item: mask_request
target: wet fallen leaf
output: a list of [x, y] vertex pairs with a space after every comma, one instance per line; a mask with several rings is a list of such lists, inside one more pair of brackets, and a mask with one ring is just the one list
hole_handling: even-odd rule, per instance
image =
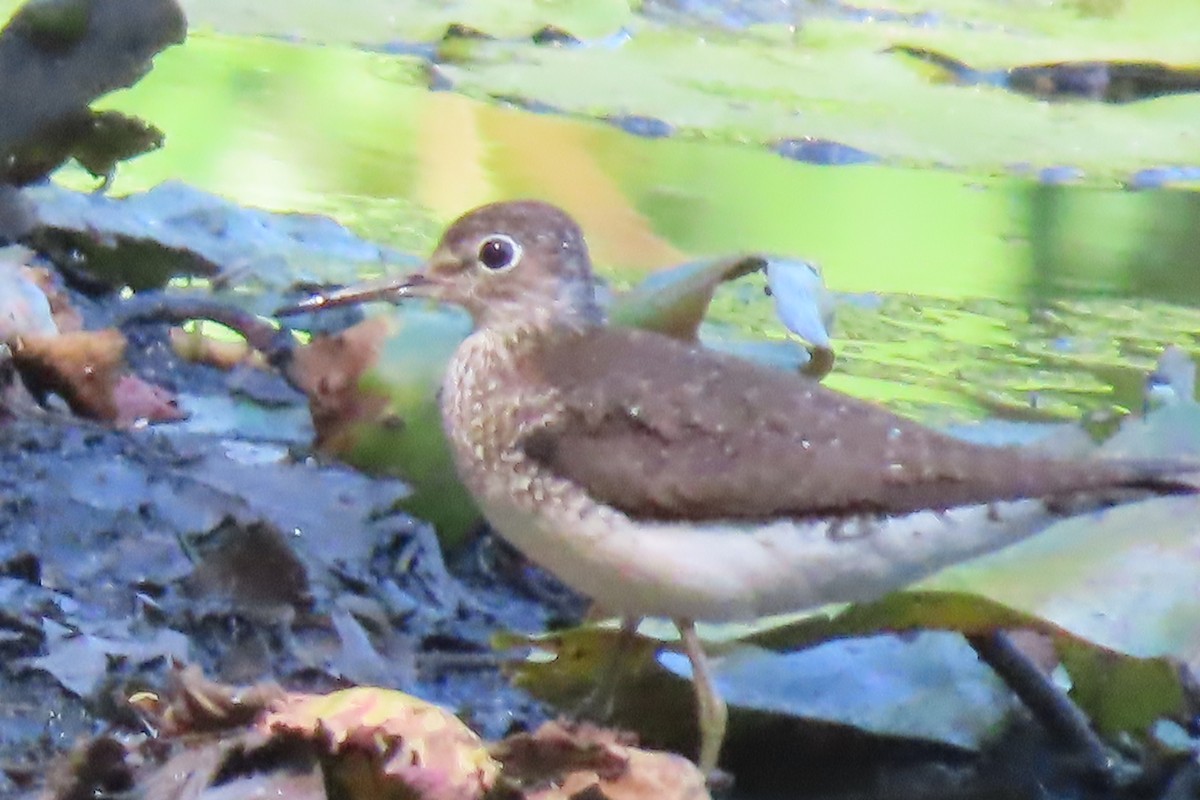
[[77, 414], [93, 419], [116, 420], [120, 412], [113, 395], [118, 381], [123, 373], [125, 340], [119, 332], [109, 329], [98, 331], [84, 331], [45, 336], [24, 336], [14, 349], [14, 358], [32, 389], [54, 392], [62, 396]]
[[634, 746], [627, 735], [589, 725], [548, 722], [532, 734], [514, 734], [492, 747], [492, 753], [502, 764], [504, 781], [522, 787], [525, 800], [566, 800], [583, 796], [618, 800], [698, 800], [709, 797], [704, 777], [690, 761], [678, 755], [644, 750]]
[[627, 734], [583, 724], [548, 723], [532, 734], [514, 734], [489, 748], [450, 712], [411, 696], [391, 690], [363, 687], [321, 695], [286, 693], [272, 683], [238, 688], [208, 681], [195, 666], [174, 670], [168, 688], [161, 696], [143, 692], [130, 701], [157, 735], [154, 739], [94, 740], [58, 762], [51, 783], [55, 800], [75, 800], [110, 787], [155, 800], [183, 800], [187, 798], [284, 796], [324, 800], [326, 795], [351, 800], [479, 800], [485, 796], [547, 800], [589, 797], [628, 800], [700, 800], [709, 797], [704, 778], [693, 764], [680, 756], [639, 749]]
[[29, 254], [14, 248], [17, 260], [0, 260], [0, 341], [11, 342], [16, 362], [24, 377], [37, 391], [60, 393], [76, 413], [127, 427], [141, 421], [174, 421], [183, 417], [173, 394], [124, 371], [125, 339], [115, 330], [84, 332], [79, 314], [48, 269], [24, 266]]
[[45, 641], [46, 655], [25, 661], [27, 667], [49, 673], [67, 690], [83, 698], [92, 698], [107, 676], [110, 659], [121, 658], [137, 666], [156, 659], [185, 660], [188, 654], [188, 641], [186, 636], [174, 630], [160, 629], [149, 635], [135, 633], [129, 630], [104, 630], [73, 632], [47, 622]]
[[1194, 674], [1200, 674], [1200, 603], [1194, 589], [1200, 581], [1200, 499], [1190, 496], [1150, 500], [1064, 521], [1039, 536], [1010, 549], [946, 571], [927, 582], [930, 588], [968, 590], [1068, 632], [1069, 636], [1054, 635], [1061, 659], [1071, 678], [1073, 695], [1101, 731], [1112, 734], [1123, 732], [1142, 738], [1158, 718], [1186, 720], [1200, 699], [1189, 695], [1184, 664]]
[[777, 314], [788, 330], [815, 346], [827, 350], [831, 348], [829, 331], [833, 323], [834, 309], [832, 299], [824, 286], [820, 273], [816, 267], [807, 262], [791, 259], [773, 258], [767, 260], [766, 269], [769, 289], [775, 302]]
[[[814, 730], [823, 726], [839, 726], [882, 737], [922, 741], [976, 752], [998, 737], [1017, 705], [1009, 690], [980, 660], [960, 636], [940, 632], [900, 637], [867, 633], [858, 638], [814, 637], [815, 642], [800, 646], [761, 647], [753, 639], [710, 645], [710, 664], [717, 687], [730, 707], [729, 748], [750, 751], [764, 746], [760, 739], [775, 730], [768, 720], [795, 720]], [[688, 662], [672, 641], [641, 633], [622, 660], [613, 703], [613, 723], [636, 731], [648, 743], [690, 754], [695, 746], [694, 703]], [[583, 628], [522, 640], [539, 654], [516, 669], [517, 684], [559, 708], [573, 709], [592, 691], [612, 661], [617, 644], [614, 630]]]
[[[726, 702], [744, 715], [733, 724], [742, 728], [741, 736], [757, 736], [751, 712], [848, 727], [877, 736], [928, 742], [978, 753], [1000, 737], [1019, 705], [1006, 685], [984, 665], [962, 637], [951, 633], [920, 630], [904, 637], [885, 634], [831, 640], [806, 649], [779, 652], [742, 643], [729, 647], [713, 664], [714, 679]], [[659, 655], [660, 664], [690, 681], [691, 667], [683, 656], [668, 650]]]
[[[394, 322], [381, 314], [334, 335], [317, 338], [309, 345], [297, 351], [287, 368], [288, 378], [307, 395], [317, 435], [317, 446], [334, 453], [340, 453], [353, 447], [347, 439], [352, 437], [356, 426], [366, 423], [379, 423], [386, 429], [390, 424], [383, 417], [387, 402], [386, 394], [362, 391], [360, 384], [368, 370], [377, 369], [385, 339], [395, 335]], [[396, 424], [401, 424], [402, 418], [396, 418]]]
[[[998, 630], [1027, 630], [1040, 632], [1052, 642], [1056, 657], [1071, 679], [1071, 695], [1101, 732], [1113, 737], [1123, 734], [1142, 739], [1158, 719], [1187, 720], [1196, 699], [1189, 699], [1181, 663], [1165, 654], [1144, 656], [1116, 650], [1038, 616], [1003, 605], [987, 598], [995, 586], [971, 581], [973, 594], [931, 591], [905, 591], [888, 596], [874, 603], [857, 605], [831, 617], [814, 617], [784, 626], [751, 638], [776, 650], [791, 650], [834, 638], [866, 635], [882, 631], [948, 630], [968, 635], [985, 635]], [[1079, 599], [1081, 609], [1086, 607], [1084, 598]], [[1062, 587], [1063, 596], [1069, 596], [1069, 590]], [[950, 580], [938, 578], [933, 584]]]
[[177, 399], [173, 393], [160, 386], [150, 383], [135, 375], [126, 373], [119, 376], [112, 390], [112, 399], [116, 409], [115, 424], [119, 427], [128, 427], [143, 421], [148, 422], [168, 422], [183, 419], [187, 415], [180, 409]]
[[182, 666], [178, 662], [168, 676], [168, 686], [161, 694], [141, 693], [129, 698], [129, 702], [151, 721], [155, 730], [169, 737], [239, 728], [248, 725], [267, 709], [285, 697], [285, 691], [274, 683], [262, 683], [244, 687], [235, 687], [209, 680], [197, 665]]
[[186, 542], [193, 559], [198, 562], [193, 572], [182, 583], [189, 597], [208, 601], [268, 620], [287, 620], [304, 605], [309, 595], [309, 579], [303, 564], [282, 533], [267, 523], [241, 525], [230, 518], [210, 530], [188, 536]]
[[102, 736], [78, 744], [54, 765], [46, 777], [46, 784], [42, 796], [48, 800], [78, 800], [123, 794], [131, 790], [134, 784], [134, 765], [130, 762], [128, 749], [116, 737]]
[[124, 357], [126, 342], [121, 333], [111, 328], [97, 331], [75, 331], [58, 334], [22, 336], [13, 349], [14, 360], [26, 381], [34, 391], [56, 393], [64, 399], [75, 413], [81, 416], [127, 426], [139, 421], [175, 421], [183, 416], [172, 393], [126, 372]]
[[137, 781], [138, 796], [150, 800], [253, 800], [266, 797], [284, 797], [293, 800], [327, 800], [323, 771], [311, 744], [298, 739], [283, 739], [251, 730], [234, 733], [219, 739], [201, 739], [181, 748], [162, 764]]
[[[495, 782], [500, 768], [474, 733], [448, 711], [401, 692], [372, 688], [354, 688], [323, 695], [291, 694], [282, 700], [257, 724], [258, 730], [274, 735], [288, 733], [311, 739], [335, 760], [326, 763], [332, 779], [353, 792], [354, 787], [403, 787], [422, 800], [468, 800], [482, 796]], [[358, 798], [378, 795], [351, 793]]]

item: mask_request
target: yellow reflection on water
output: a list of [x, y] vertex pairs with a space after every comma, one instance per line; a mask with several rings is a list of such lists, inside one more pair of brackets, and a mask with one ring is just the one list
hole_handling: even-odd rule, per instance
[[[187, 45], [163, 53], [147, 80], [105, 102], [147, 118], [167, 131], [166, 148], [120, 168], [114, 192], [134, 191], [174, 177], [253, 206], [330, 214], [369, 238], [425, 253], [446, 221], [474, 205], [502, 198], [536, 196], [561, 204], [581, 220], [601, 271], [621, 283], [692, 257], [753, 250], [792, 255], [818, 261], [832, 290], [856, 296], [841, 306], [835, 341], [840, 357], [830, 384], [922, 416], [1008, 415], [1035, 418], [1072, 418], [1095, 408], [1136, 407], [1142, 377], [1162, 346], [1200, 342], [1200, 200], [1193, 194], [1044, 187], [1011, 177], [971, 177], [940, 170], [874, 166], [824, 167], [792, 163], [764, 149], [696, 140], [637, 138], [604, 123], [531, 113], [450, 93], [428, 93], [421, 61], [338, 48], [194, 35]], [[760, 288], [728, 288], [714, 302], [713, 317], [756, 337], [783, 335]]]

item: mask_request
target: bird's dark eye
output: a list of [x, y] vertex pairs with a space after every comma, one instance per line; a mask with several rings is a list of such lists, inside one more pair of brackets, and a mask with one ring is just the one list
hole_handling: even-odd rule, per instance
[[500, 271], [510, 269], [517, 264], [521, 256], [521, 248], [511, 237], [500, 234], [496, 234], [485, 239], [481, 244], [479, 250], [479, 261], [486, 268], [493, 271]]

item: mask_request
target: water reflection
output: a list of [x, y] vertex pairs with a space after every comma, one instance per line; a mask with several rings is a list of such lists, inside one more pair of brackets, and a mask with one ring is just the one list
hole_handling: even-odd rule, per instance
[[1200, 300], [1200, 193], [1184, 191], [1133, 192], [1113, 189], [1032, 185], [1024, 187], [1017, 199], [1026, 211], [1032, 258], [1031, 299], [1035, 301], [1081, 294], [1150, 299], [1196, 306]]
[[[1172, 342], [1195, 348], [1200, 331], [1200, 195], [1175, 191], [1136, 192], [1042, 185], [1014, 176], [971, 177], [933, 169], [869, 166], [830, 168], [795, 163], [760, 148], [698, 141], [637, 138], [607, 124], [540, 115], [423, 89], [418, 61], [340, 49], [194, 36], [188, 45], [162, 56], [152, 77], [114, 101], [122, 109], [144, 115], [167, 131], [167, 147], [121, 169], [115, 191], [132, 191], [174, 176], [249, 204], [329, 213], [374, 239], [419, 252], [427, 250], [441, 225], [468, 207], [503, 197], [536, 196], [561, 204], [581, 220], [602, 270], [617, 283], [694, 256], [759, 249], [816, 260], [831, 288], [846, 295], [834, 336], [840, 360], [830, 383], [922, 416], [945, 419], [994, 414], [1032, 418], [1074, 418], [1089, 410], [1138, 406], [1142, 377], [1162, 347]], [[783, 335], [760, 286], [724, 289], [714, 304], [714, 319], [757, 336]]]

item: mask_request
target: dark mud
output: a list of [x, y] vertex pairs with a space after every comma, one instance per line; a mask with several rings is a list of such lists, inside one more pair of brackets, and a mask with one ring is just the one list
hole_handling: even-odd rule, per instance
[[[507, 683], [488, 642], [497, 629], [542, 631], [557, 613], [531, 597], [523, 568], [483, 539], [448, 572], [431, 527], [394, 510], [407, 488], [396, 480], [369, 478], [337, 464], [322, 463], [293, 441], [297, 432], [281, 425], [278, 437], [189, 432], [186, 425], [116, 431], [52, 413], [40, 418], [6, 421], [0, 428], [0, 759], [5, 768], [0, 794], [39, 782], [51, 758], [90, 733], [143, 730], [125, 698], [139, 689], [160, 690], [172, 660], [199, 664], [209, 676], [234, 683], [274, 680], [290, 688], [318, 691], [353, 683], [400, 688], [457, 710], [481, 733], [491, 737], [544, 720], [547, 710]], [[134, 329], [129, 355], [141, 374], [198, 398], [231, 398], [238, 376], [178, 361], [170, 351], [162, 325]], [[87, 302], [89, 316], [106, 317], [112, 308]], [[291, 390], [282, 384], [274, 396], [286, 398]]]

